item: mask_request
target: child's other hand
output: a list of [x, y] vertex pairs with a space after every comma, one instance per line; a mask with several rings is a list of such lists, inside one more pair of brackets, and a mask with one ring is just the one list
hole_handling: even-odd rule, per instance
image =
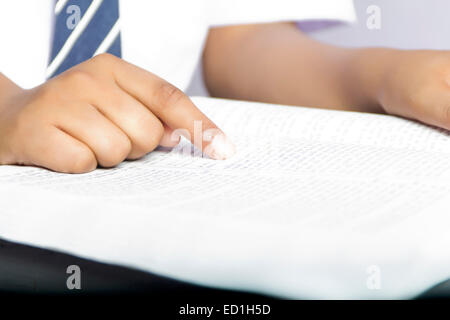
[[194, 138], [194, 121], [202, 121], [202, 134], [206, 130], [221, 139], [201, 139], [195, 143], [212, 158], [221, 159], [228, 157], [232, 146], [213, 122], [197, 109], [187, 96], [170, 84], [151, 73], [139, 68], [111, 55], [105, 54], [95, 57], [79, 65], [31, 90], [23, 90], [5, 78], [0, 73], [0, 83], [7, 83], [0, 87], [0, 164], [20, 164], [41, 166], [55, 171], [71, 173], [81, 173], [91, 171], [99, 165], [105, 167], [112, 167], [127, 159], [138, 159], [160, 145], [173, 146], [179, 142], [179, 135], [172, 135], [174, 129], [183, 128]]
[[394, 55], [392, 62], [385, 72], [381, 82], [378, 98], [385, 111], [389, 113], [418, 120], [433, 125], [441, 127], [446, 129], [450, 129], [450, 52], [440, 51], [397, 51]]

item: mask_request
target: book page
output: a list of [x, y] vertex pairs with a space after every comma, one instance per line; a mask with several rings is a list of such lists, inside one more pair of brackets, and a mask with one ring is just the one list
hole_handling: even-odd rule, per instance
[[[126, 162], [113, 169], [100, 169], [84, 175], [66, 175], [37, 168], [8, 166], [0, 167], [0, 237], [63, 251], [89, 258], [133, 267], [206, 285], [247, 290], [290, 298], [396, 298], [411, 297], [450, 276], [449, 240], [443, 229], [450, 221], [443, 212], [450, 202], [450, 138], [446, 132], [395, 117], [202, 98], [194, 98], [194, 102], [232, 138], [238, 149], [237, 156], [225, 161], [214, 161], [201, 156], [186, 140], [171, 151], [158, 150], [137, 161]], [[382, 272], [383, 286], [375, 290], [366, 284], [373, 268]]]

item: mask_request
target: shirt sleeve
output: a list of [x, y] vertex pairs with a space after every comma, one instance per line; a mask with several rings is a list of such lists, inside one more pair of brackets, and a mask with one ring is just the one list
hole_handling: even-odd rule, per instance
[[356, 16], [352, 0], [206, 0], [208, 4], [209, 16], [209, 24], [213, 26], [254, 23], [262, 23], [282, 21], [323, 20], [331, 20], [348, 22], [352, 22], [356, 21]]

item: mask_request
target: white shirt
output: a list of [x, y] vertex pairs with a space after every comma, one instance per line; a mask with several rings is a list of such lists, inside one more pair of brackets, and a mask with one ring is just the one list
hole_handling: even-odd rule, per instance
[[[183, 90], [187, 88], [200, 57], [209, 27], [221, 25], [283, 21], [294, 21], [314, 19], [328, 19], [348, 21], [356, 20], [352, 0], [190, 0], [121, 0], [119, 4], [120, 8], [122, 55], [124, 59], [156, 74], [177, 86]], [[0, 1], [0, 71], [23, 88], [35, 87], [45, 81], [45, 75], [51, 44], [54, 0], [13, 0], [15, 1]]]

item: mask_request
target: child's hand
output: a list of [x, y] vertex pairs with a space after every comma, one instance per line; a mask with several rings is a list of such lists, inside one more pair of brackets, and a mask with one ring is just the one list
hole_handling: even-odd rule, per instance
[[59, 172], [79, 173], [91, 171], [99, 165], [105, 167], [112, 167], [127, 159], [138, 159], [160, 145], [173, 146], [179, 142], [179, 135], [172, 135], [174, 129], [183, 128], [194, 138], [194, 121], [202, 121], [202, 134], [206, 129], [213, 136], [195, 141], [211, 158], [222, 159], [228, 157], [232, 151], [232, 146], [215, 124], [197, 109], [186, 95], [165, 81], [146, 71], [108, 54], [104, 54], [95, 57], [50, 80], [42, 85], [30, 90], [23, 90], [10, 82], [0, 74], [0, 84], [0, 164], [21, 164], [42, 166]]
[[273, 23], [269, 24], [239, 25], [212, 28], [208, 36], [203, 57], [203, 68], [206, 87], [212, 95], [229, 98], [260, 101], [274, 103], [364, 112], [389, 113], [415, 119], [430, 124], [439, 126], [450, 130], [450, 52], [438, 51], [408, 51], [383, 48], [345, 48], [322, 43], [301, 32], [294, 23]]
[[378, 94], [378, 100], [386, 112], [418, 120], [433, 125], [441, 127], [446, 129], [450, 129], [450, 52], [438, 51], [398, 51], [394, 53], [394, 58], [381, 79], [380, 90]]

